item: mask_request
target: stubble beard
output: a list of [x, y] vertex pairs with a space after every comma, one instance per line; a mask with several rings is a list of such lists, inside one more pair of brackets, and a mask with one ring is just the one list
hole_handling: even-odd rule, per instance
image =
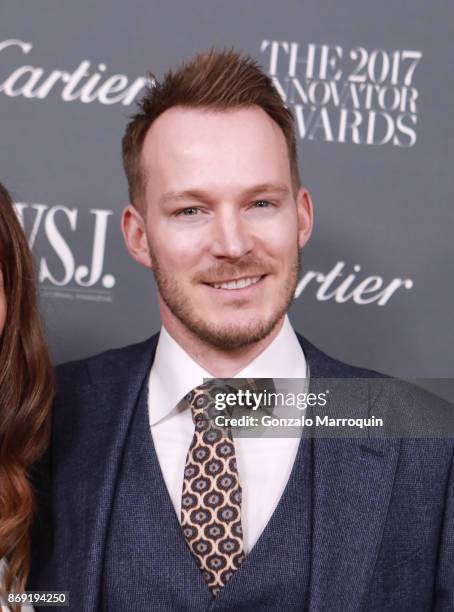
[[[267, 320], [252, 320], [245, 324], [237, 323], [228, 323], [215, 326], [209, 323], [199, 316], [191, 303], [190, 296], [184, 293], [176, 281], [168, 274], [162, 270], [157, 259], [151, 254], [154, 276], [161, 297], [172, 315], [178, 319], [180, 323], [201, 340], [213, 347], [230, 352], [249, 346], [260, 341], [269, 335], [286, 313], [293, 299], [300, 272], [300, 259], [298, 247], [296, 247], [296, 255], [290, 268], [284, 284], [279, 292], [279, 296], [274, 310]], [[241, 305], [238, 309], [238, 317], [241, 318]]]

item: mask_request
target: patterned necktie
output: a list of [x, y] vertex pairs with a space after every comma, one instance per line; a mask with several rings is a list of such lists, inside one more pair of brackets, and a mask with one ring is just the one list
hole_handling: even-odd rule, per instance
[[191, 391], [185, 398], [191, 409], [195, 427], [195, 432], [187, 454], [184, 475], [181, 510], [181, 523], [185, 539], [201, 571], [214, 598], [244, 561], [243, 541], [241, 519], [241, 491], [236, 462], [235, 449], [230, 428], [217, 427], [213, 418], [220, 413], [216, 411], [214, 399], [217, 393], [225, 393], [227, 389], [214, 380], [207, 382]]

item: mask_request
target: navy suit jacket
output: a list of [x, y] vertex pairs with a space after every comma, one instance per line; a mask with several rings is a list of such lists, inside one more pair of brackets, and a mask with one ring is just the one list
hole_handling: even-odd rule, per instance
[[[301, 609], [317, 612], [454, 611], [454, 443], [453, 439], [383, 439], [363, 438], [343, 439], [316, 438], [313, 442], [312, 523], [311, 571], [308, 602], [301, 602]], [[116, 478], [134, 406], [152, 364], [158, 339], [156, 335], [142, 343], [110, 351], [85, 360], [64, 364], [58, 368], [58, 390], [54, 408], [52, 441], [48, 456], [39, 469], [36, 482], [41, 505], [32, 551], [32, 565], [28, 590], [70, 590], [71, 608], [80, 612], [90, 612], [100, 609], [103, 558]], [[341, 399], [358, 416], [367, 417], [373, 410], [398, 411], [411, 392], [414, 401], [414, 387], [401, 384], [398, 393], [387, 391], [386, 385], [377, 397], [365, 383], [363, 390]], [[320, 378], [376, 378], [378, 373], [352, 367], [330, 358], [299, 335], [310, 369], [312, 391]], [[416, 394], [418, 406], [434, 415], [447, 410], [447, 403], [422, 391]]]

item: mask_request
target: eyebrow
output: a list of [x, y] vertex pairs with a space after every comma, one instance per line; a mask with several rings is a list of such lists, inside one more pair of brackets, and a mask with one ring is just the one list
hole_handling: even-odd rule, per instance
[[[206, 203], [212, 203], [212, 197], [209, 192], [197, 189], [190, 189], [188, 190], [167, 192], [160, 197], [160, 204], [164, 205], [170, 202], [182, 200], [194, 200]], [[289, 188], [285, 185], [280, 183], [262, 183], [245, 190], [241, 193], [241, 197], [245, 199], [252, 198], [260, 194], [274, 194], [282, 196], [287, 196], [290, 192]]]

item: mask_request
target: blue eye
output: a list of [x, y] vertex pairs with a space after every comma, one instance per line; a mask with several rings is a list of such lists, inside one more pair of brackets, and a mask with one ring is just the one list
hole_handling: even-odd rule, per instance
[[188, 207], [182, 210], [177, 213], [178, 215], [187, 216], [196, 216], [199, 211], [199, 209], [195, 207]]
[[255, 207], [260, 208], [267, 208], [271, 206], [271, 204], [269, 201], [265, 200], [257, 200], [254, 204]]

